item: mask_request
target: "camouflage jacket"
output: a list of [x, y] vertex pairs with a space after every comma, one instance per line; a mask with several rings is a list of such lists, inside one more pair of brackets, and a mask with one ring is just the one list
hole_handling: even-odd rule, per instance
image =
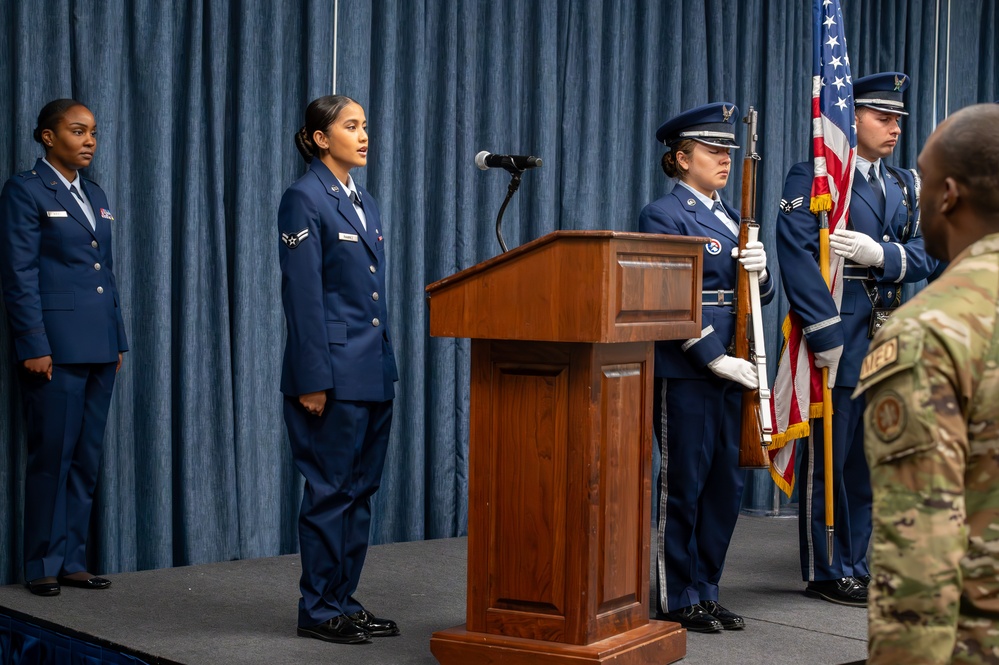
[[999, 362], [999, 330], [996, 325], [999, 302], [999, 234], [988, 235], [964, 250], [942, 276], [898, 310], [874, 338], [862, 367], [855, 397], [866, 392], [865, 445], [873, 492], [872, 581], [869, 590], [869, 663], [999, 663]]

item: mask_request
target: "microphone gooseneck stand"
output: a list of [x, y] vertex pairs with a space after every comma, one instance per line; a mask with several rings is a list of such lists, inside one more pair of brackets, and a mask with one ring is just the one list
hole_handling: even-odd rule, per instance
[[496, 221], [496, 235], [503, 253], [507, 253], [508, 249], [501, 232], [501, 223], [506, 208], [514, 194], [520, 186], [523, 170], [508, 168], [511, 175], [511, 180], [508, 187], [508, 192], [498, 213]]

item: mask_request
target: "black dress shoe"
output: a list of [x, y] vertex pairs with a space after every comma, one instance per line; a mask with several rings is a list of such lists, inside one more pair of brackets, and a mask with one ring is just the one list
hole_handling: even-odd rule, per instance
[[850, 576], [836, 580], [822, 581], [813, 581], [806, 584], [805, 596], [817, 598], [842, 605], [864, 607], [867, 603], [867, 589]]
[[82, 580], [65, 577], [60, 577], [58, 581], [61, 585], [92, 590], [102, 590], [111, 587], [111, 581], [105, 578], [94, 576], [86, 580]]
[[345, 615], [342, 614], [315, 626], [303, 627], [299, 626], [296, 633], [301, 637], [310, 637], [330, 642], [345, 644], [353, 644], [367, 642], [370, 636], [366, 631], [359, 627]]
[[867, 588], [869, 587], [871, 579], [871, 574], [865, 574], [867, 575], [854, 576], [854, 578], [862, 587]]
[[657, 614], [657, 618], [678, 623], [689, 631], [707, 633], [721, 631], [722, 627], [722, 623], [705, 610], [699, 605], [695, 605], [669, 612]]
[[740, 616], [728, 610], [722, 606], [716, 601], [701, 601], [700, 606], [720, 623], [723, 630], [733, 630], [745, 628], [745, 620]]
[[399, 629], [397, 625], [394, 621], [388, 619], [378, 618], [363, 609], [347, 617], [360, 628], [369, 633], [371, 637], [395, 636], [399, 634]]
[[32, 594], [40, 596], [52, 596], [59, 595], [61, 589], [57, 579], [52, 577], [45, 577], [32, 580], [27, 582], [26, 586]]

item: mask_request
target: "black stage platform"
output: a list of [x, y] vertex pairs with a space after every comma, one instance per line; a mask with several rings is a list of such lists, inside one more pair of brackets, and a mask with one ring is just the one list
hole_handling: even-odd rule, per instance
[[[350, 665], [431, 665], [436, 662], [428, 650], [431, 632], [465, 622], [465, 538], [377, 546], [370, 550], [357, 598], [374, 613], [398, 620], [403, 635], [354, 646], [335, 645], [295, 636], [299, 560], [297, 555], [113, 575], [114, 586], [105, 592], [66, 588], [55, 598], [37, 598], [19, 585], [0, 587], [0, 614], [105, 646], [112, 645], [149, 663], [177, 663], [187, 665], [328, 663]], [[689, 634], [685, 665], [762, 664], [838, 664], [866, 657], [866, 611], [804, 598], [797, 563], [796, 519], [742, 516], [739, 521], [722, 584], [722, 603], [747, 618], [747, 629], [706, 635]]]

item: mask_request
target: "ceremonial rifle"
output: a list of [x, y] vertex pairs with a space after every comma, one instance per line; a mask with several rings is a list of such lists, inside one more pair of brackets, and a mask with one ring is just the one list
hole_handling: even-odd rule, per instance
[[[770, 444], [773, 431], [770, 404], [771, 395], [768, 383], [759, 283], [757, 274], [749, 272], [739, 264], [737, 271], [736, 298], [736, 323], [734, 341], [735, 356], [753, 363], [758, 377], [758, 389], [743, 392], [739, 463], [740, 468], [768, 468], [770, 464], [766, 449]], [[748, 125], [746, 154], [743, 166], [740, 233], [738, 248], [741, 255], [747, 243], [758, 241], [760, 227], [756, 220], [756, 179], [759, 156], [756, 151], [757, 135], [757, 112], [751, 105], [743, 121]]]

